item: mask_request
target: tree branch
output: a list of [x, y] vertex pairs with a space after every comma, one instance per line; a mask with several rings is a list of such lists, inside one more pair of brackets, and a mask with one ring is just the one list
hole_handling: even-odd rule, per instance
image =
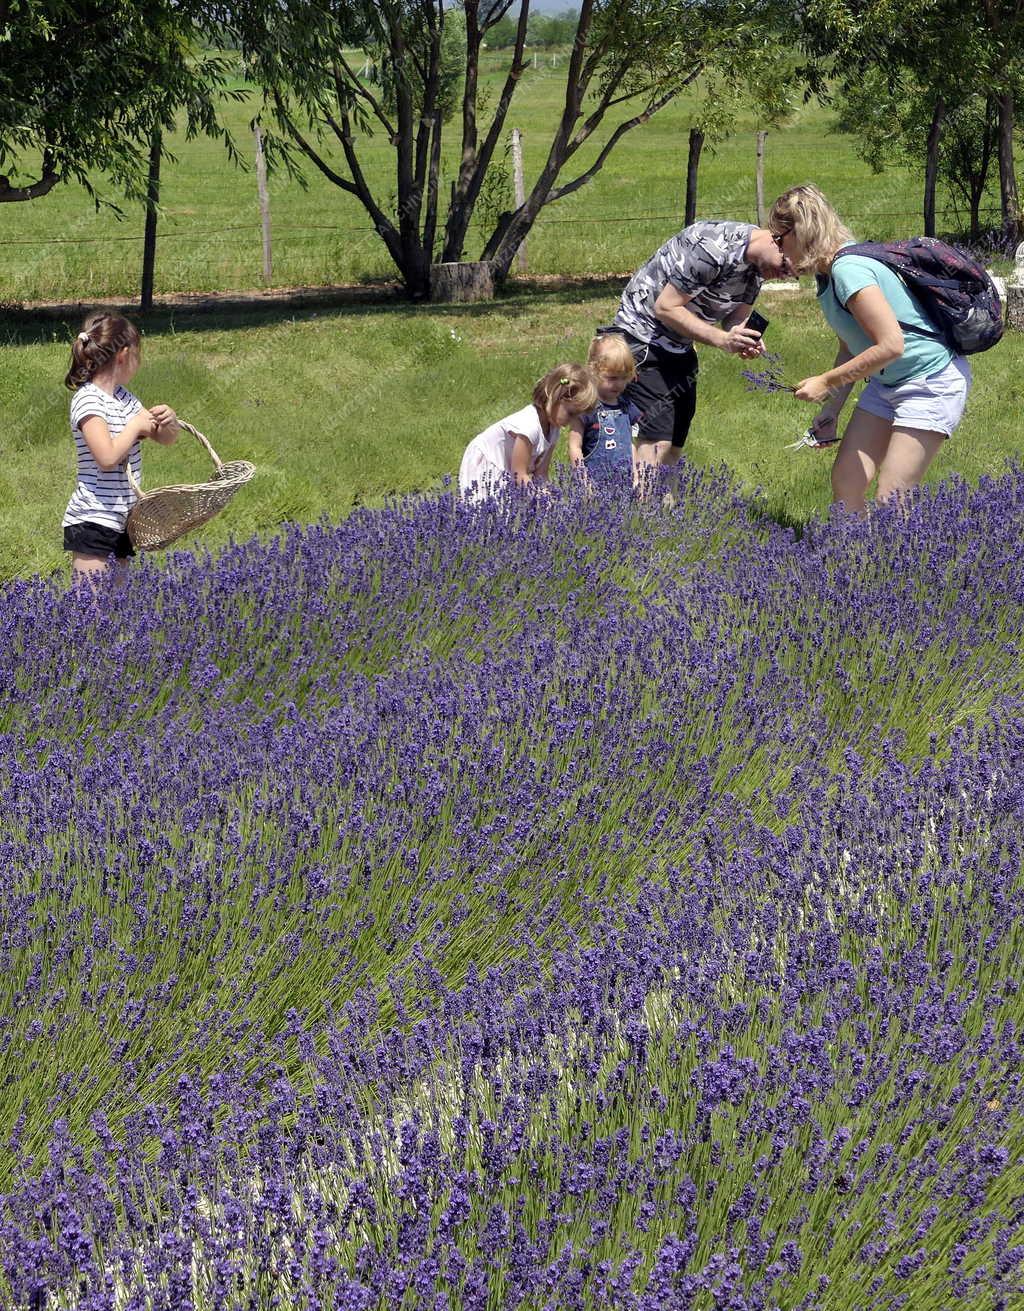
[[437, 107], [441, 78], [443, 28], [444, 16], [440, 6], [444, 0], [436, 0], [439, 9], [433, 13], [430, 27], [431, 39], [427, 66], [424, 73], [423, 94], [415, 152], [414, 185], [422, 193], [426, 187], [432, 138], [440, 133], [441, 127]]
[[26, 186], [18, 187], [12, 186], [7, 176], [0, 176], [0, 203], [27, 201], [47, 194], [62, 179], [55, 166], [52, 152], [48, 149], [43, 152], [41, 164], [41, 173], [37, 181]]
[[[503, 0], [500, 4], [491, 9], [488, 17], [481, 26], [482, 33], [485, 33], [498, 23], [508, 12], [515, 0]], [[478, 13], [479, 7], [479, 3], [475, 3], [474, 8]]]
[[347, 162], [353, 177], [357, 195], [371, 217], [379, 234], [385, 239], [391, 250], [391, 240], [398, 241], [398, 231], [394, 224], [375, 200], [363, 173], [355, 147], [350, 117], [347, 111], [343, 111], [341, 117], [342, 130], [340, 137]]
[[359, 192], [355, 184], [333, 170], [297, 129], [287, 112], [279, 94], [275, 90], [274, 97], [278, 118], [303, 152], [332, 183], [347, 192], [358, 196]]
[[476, 103], [479, 73], [479, 58], [482, 35], [478, 22], [479, 0], [465, 0], [464, 7], [467, 40], [462, 103], [462, 134], [460, 176], [475, 150], [477, 140], [476, 117]]
[[648, 121], [656, 113], [673, 99], [675, 92], [669, 92], [649, 104], [644, 111], [618, 125], [590, 167], [567, 184], [548, 193], [545, 204], [551, 203], [575, 191], [592, 179], [603, 166], [608, 156], [624, 134], [633, 128]]
[[[608, 109], [638, 98], [649, 97], [654, 93], [654, 85], [624, 93], [620, 95], [615, 95], [618, 83], [628, 66], [624, 65], [616, 78], [610, 79], [601, 100], [568, 144], [567, 159], [589, 138], [600, 124]], [[704, 70], [705, 65], [702, 61], [689, 74], [681, 84], [673, 84], [672, 90], [666, 94], [664, 98], [656, 97], [659, 109], [680, 90], [691, 84]], [[630, 126], [635, 126], [638, 121], [646, 121], [646, 119], [630, 120]], [[656, 112], [656, 108], [648, 114]]]
[[[332, 71], [335, 85], [335, 92], [340, 107], [343, 101], [343, 93], [346, 87], [351, 87], [354, 93], [366, 100], [388, 134], [390, 141], [395, 137], [395, 127], [391, 124], [378, 100], [362, 83], [355, 74], [342, 53], [338, 52]], [[349, 80], [346, 84], [336, 71], [339, 63], [344, 68]]]
[[[478, 0], [467, 0], [467, 76], [463, 96], [463, 153], [457, 180], [453, 188], [446, 227], [442, 259], [446, 261], [458, 260], [461, 256], [471, 215], [489, 166], [522, 70], [530, 0], [522, 0], [512, 61], [493, 118], [482, 147], [477, 149], [478, 134], [475, 108], [480, 38], [476, 23]], [[477, 34], [475, 51], [469, 40], [468, 14], [470, 2], [473, 6], [474, 30]], [[469, 67], [472, 62], [473, 77], [469, 78]]]
[[429, 258], [433, 260], [437, 225], [439, 180], [441, 161], [442, 125], [439, 113], [434, 116], [430, 161], [427, 183], [423, 244]]
[[401, 249], [397, 229], [375, 200], [367, 184], [356, 154], [352, 139], [351, 123], [347, 112], [342, 112], [340, 126], [329, 114], [325, 116], [342, 145], [353, 179], [346, 179], [330, 167], [298, 131], [287, 112], [279, 94], [275, 90], [274, 97], [278, 117], [302, 150], [328, 179], [344, 191], [357, 197], [370, 216], [378, 233], [384, 241], [393, 259], [401, 267], [400, 259]]
[[[413, 98], [407, 66], [409, 47], [402, 24], [401, 14], [391, 5], [383, 4], [388, 30], [388, 42], [394, 66], [397, 130], [394, 140], [396, 155], [396, 175], [399, 227], [403, 248], [408, 255], [418, 242], [421, 198], [415, 187], [413, 145]], [[403, 259], [404, 270], [409, 260]]]
[[[525, 47], [530, 0], [523, 0], [512, 62], [500, 95], [492, 121], [485, 137], [484, 144], [475, 160], [470, 165], [471, 171], [486, 170], [505, 121], [506, 115], [524, 67], [523, 54]], [[468, 189], [470, 179], [461, 175], [467, 171], [464, 160], [457, 189], [461, 192]]]

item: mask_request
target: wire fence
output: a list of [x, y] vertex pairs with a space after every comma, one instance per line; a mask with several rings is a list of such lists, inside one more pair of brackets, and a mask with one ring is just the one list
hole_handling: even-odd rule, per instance
[[[353, 252], [360, 247], [378, 252], [366, 262], [377, 267], [385, 256], [375, 224], [341, 213], [338, 222], [306, 222], [287, 199], [280, 219], [272, 222], [270, 198], [264, 177], [259, 192], [262, 216], [253, 203], [252, 218], [245, 217], [247, 206], [235, 204], [228, 212], [236, 222], [209, 222], [222, 214], [200, 210], [193, 220], [189, 209], [164, 208], [159, 221], [158, 244], [178, 249], [177, 270], [167, 281], [180, 281], [185, 266], [215, 285], [221, 280], [220, 266], [210, 266], [207, 250], [193, 252], [193, 245], [211, 248], [222, 244], [236, 276], [263, 288], [273, 285], [271, 249], [295, 280], [296, 271], [316, 282], [330, 282], [331, 275], [358, 279], [365, 275], [353, 262]], [[542, 252], [538, 260], [550, 273], [553, 259], [563, 273], [583, 272], [573, 254], [581, 245], [572, 232], [615, 232], [611, 244], [621, 247], [623, 268], [634, 265], [649, 241], [652, 246], [683, 226], [685, 205], [680, 178], [678, 208], [674, 208], [675, 190], [661, 185], [647, 203], [658, 202], [658, 211], [631, 212], [622, 207], [579, 210], [581, 195], [541, 210], [522, 248]], [[26, 251], [23, 264], [43, 271], [49, 252], [66, 251], [83, 250], [85, 262], [104, 249], [123, 251], [129, 261], [147, 240], [142, 222], [132, 231], [88, 231], [89, 222], [83, 217], [62, 233], [51, 235], [29, 233], [0, 237], [0, 251]], [[843, 216], [855, 227], [875, 228], [877, 235], [888, 236], [896, 226], [909, 231], [921, 225], [921, 209], [877, 208], [878, 204], [909, 199], [905, 188], [895, 192], [880, 179], [878, 185], [854, 194], [870, 208], [843, 209]], [[740, 175], [715, 200], [709, 191], [705, 201], [714, 212], [702, 216], [744, 222], [758, 222], [754, 172], [740, 168]], [[187, 162], [181, 156], [166, 161], [167, 182], [178, 169], [185, 169], [189, 186], [204, 178], [226, 177], [220, 146], [190, 143]], [[491, 202], [470, 222], [471, 245], [485, 242], [505, 201]], [[821, 156], [821, 141], [786, 140], [786, 156]], [[949, 203], [935, 212], [940, 225], [962, 226], [965, 208]], [[263, 244], [262, 265], [254, 260], [251, 277], [243, 271], [252, 251]], [[35, 286], [48, 289], [57, 285], [53, 273], [41, 273]], [[989, 226], [989, 216], [1002, 211], [993, 203], [978, 211], [984, 225]], [[594, 236], [592, 247], [607, 252], [609, 240]], [[340, 239], [346, 241], [339, 267], [337, 244], [332, 251], [329, 242]], [[651, 234], [634, 239], [617, 234], [626, 230]], [[255, 172], [259, 173], [260, 144], [257, 138]], [[762, 178], [762, 155], [758, 155], [758, 178]], [[33, 285], [22, 277], [21, 286]]]
[[[681, 211], [669, 214], [587, 215], [568, 217], [547, 216], [542, 213], [535, 222], [533, 232], [547, 226], [671, 224], [682, 223]], [[145, 235], [141, 232], [130, 234], [105, 234], [69, 237], [41, 237], [0, 239], [0, 247], [130, 243], [141, 243]], [[256, 219], [249, 223], [207, 228], [187, 228], [161, 227], [160, 240], [199, 239], [239, 232], [260, 233], [260, 221]], [[309, 224], [274, 224], [274, 233], [329, 232], [350, 235], [371, 235], [376, 231], [373, 225]], [[921, 219], [920, 210], [873, 210], [865, 213], [843, 213], [851, 223], [882, 218]], [[754, 220], [752, 207], [742, 212], [715, 212], [715, 218], [742, 222]], [[936, 215], [962, 217], [962, 210], [955, 207], [936, 209]], [[1000, 213], [999, 206], [983, 206], [980, 213]], [[483, 226], [483, 221], [478, 221], [475, 226]]]

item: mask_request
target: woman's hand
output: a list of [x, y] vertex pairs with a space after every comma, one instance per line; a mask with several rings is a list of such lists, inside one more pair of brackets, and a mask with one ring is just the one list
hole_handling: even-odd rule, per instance
[[821, 405], [829, 399], [832, 394], [833, 390], [825, 380], [825, 375], [815, 375], [802, 380], [794, 389], [794, 394], [797, 399]]
[[838, 416], [828, 410], [823, 410], [811, 421], [810, 430], [816, 439], [826, 443], [833, 443], [837, 437]]

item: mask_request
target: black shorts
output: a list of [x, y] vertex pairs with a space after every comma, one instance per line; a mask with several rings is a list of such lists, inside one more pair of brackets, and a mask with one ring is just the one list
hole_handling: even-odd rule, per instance
[[641, 412], [638, 438], [640, 442], [670, 441], [673, 447], [682, 448], [685, 442], [696, 410], [697, 353], [692, 349], [681, 353], [666, 351], [627, 337], [637, 365], [637, 378], [623, 391], [623, 396], [634, 404]]
[[120, 531], [92, 522], [84, 522], [63, 528], [63, 550], [78, 554], [106, 559], [112, 554], [118, 559], [124, 559], [135, 556], [136, 552], [126, 531]]

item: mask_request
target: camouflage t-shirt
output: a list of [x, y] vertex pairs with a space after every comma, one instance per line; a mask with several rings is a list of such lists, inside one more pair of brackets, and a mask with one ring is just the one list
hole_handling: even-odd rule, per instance
[[667, 283], [683, 293], [694, 295], [685, 307], [707, 323], [718, 323], [740, 304], [752, 304], [760, 291], [763, 280], [754, 267], [745, 261], [745, 252], [755, 225], [730, 221], [699, 221], [669, 239], [631, 279], [624, 291], [612, 326], [638, 340], [678, 353], [692, 348], [692, 340], [675, 333], [656, 317], [654, 304]]

